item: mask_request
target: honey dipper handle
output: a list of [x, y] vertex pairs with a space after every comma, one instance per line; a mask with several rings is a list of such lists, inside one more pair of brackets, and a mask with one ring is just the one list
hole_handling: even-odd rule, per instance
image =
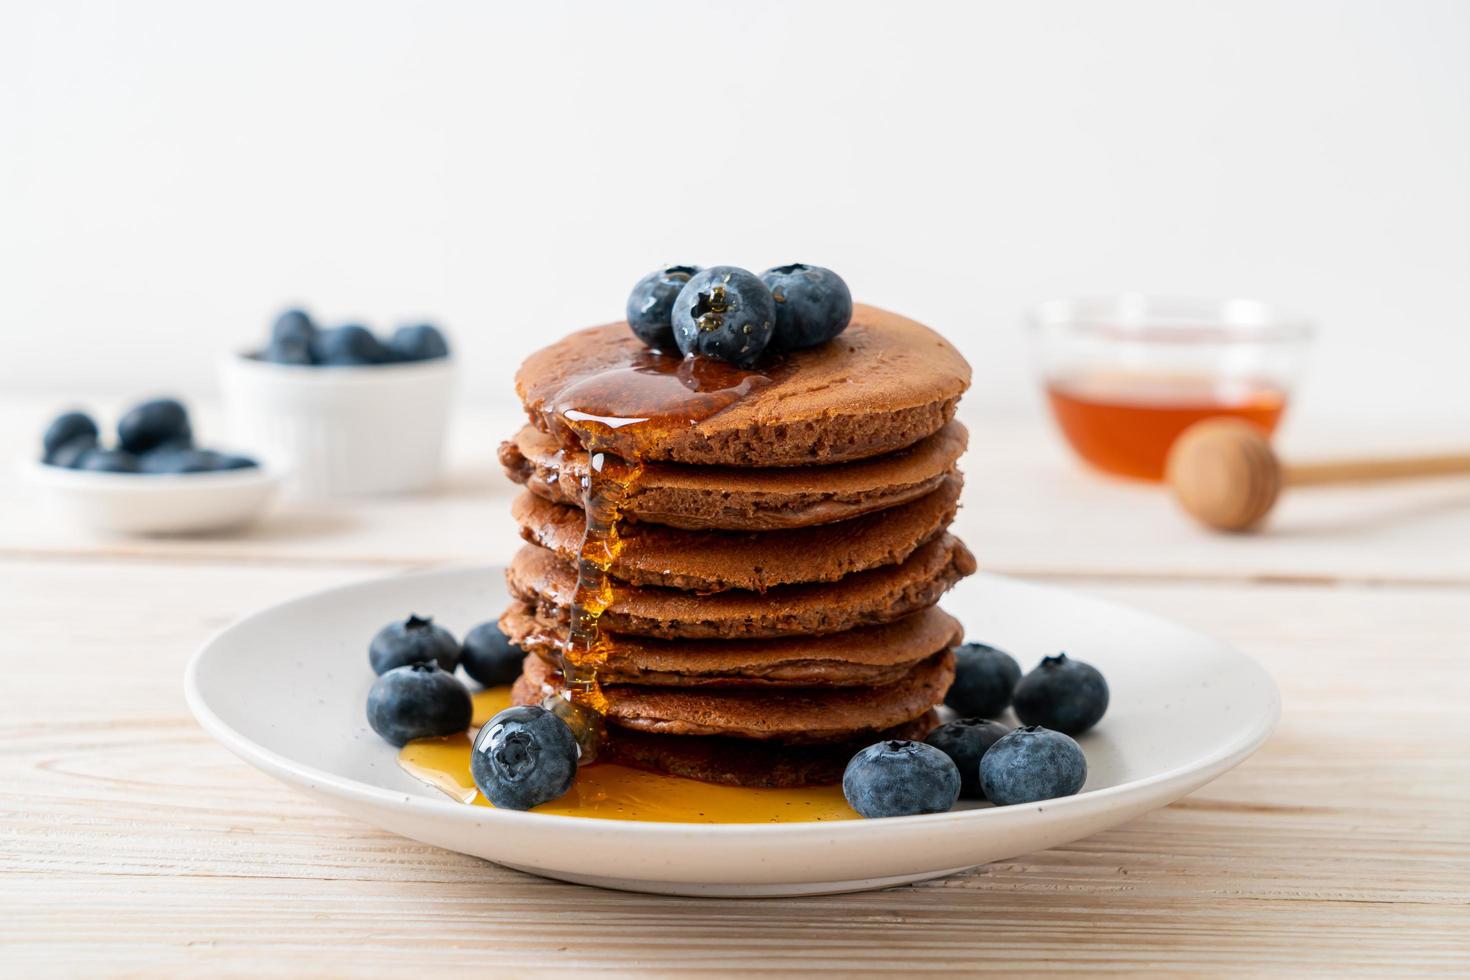
[[1337, 461], [1287, 465], [1283, 467], [1283, 483], [1290, 486], [1374, 481], [1428, 476], [1470, 474], [1470, 454], [1447, 454], [1443, 455], [1389, 459]]

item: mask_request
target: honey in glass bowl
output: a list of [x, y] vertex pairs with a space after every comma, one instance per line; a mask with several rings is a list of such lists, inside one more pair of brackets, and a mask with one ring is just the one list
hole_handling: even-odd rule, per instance
[[1169, 449], [1179, 435], [1193, 423], [1219, 415], [1243, 419], [1271, 434], [1280, 421], [1312, 331], [1303, 321], [1284, 317], [1260, 303], [1238, 300], [1221, 302], [1126, 295], [1095, 299], [1053, 301], [1037, 308], [1031, 319], [1046, 392], [1054, 418], [1071, 447], [1090, 465], [1114, 475], [1154, 481], [1162, 480]]

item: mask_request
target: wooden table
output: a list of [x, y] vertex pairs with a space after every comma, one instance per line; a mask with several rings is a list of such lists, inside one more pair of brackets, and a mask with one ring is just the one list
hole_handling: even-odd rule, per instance
[[[397, 973], [435, 968], [500, 972], [582, 969], [627, 973], [963, 970], [1444, 972], [1470, 969], [1470, 485], [1464, 482], [1287, 499], [1270, 537], [1221, 539], [1192, 528], [1153, 491], [1080, 473], [1036, 420], [970, 420], [975, 435], [960, 531], [990, 571], [1059, 580], [1225, 637], [1262, 662], [1282, 686], [1285, 713], [1276, 735], [1254, 759], [1187, 799], [1103, 835], [938, 881], [845, 897], [787, 900], [689, 900], [614, 893], [545, 881], [383, 833], [303, 798], [237, 760], [194, 725], [181, 697], [184, 662], [208, 634], [248, 611], [307, 591], [448, 560], [496, 560], [515, 542], [491, 449], [511, 419], [473, 412], [460, 419], [446, 488], [426, 497], [286, 508], [243, 538], [144, 542], [98, 539], [55, 523], [9, 474], [0, 487], [0, 973]], [[52, 405], [0, 404], [0, 459], [27, 453]]]

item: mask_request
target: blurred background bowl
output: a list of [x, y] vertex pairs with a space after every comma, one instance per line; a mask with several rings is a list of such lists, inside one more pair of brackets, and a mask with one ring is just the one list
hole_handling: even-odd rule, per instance
[[146, 474], [82, 471], [26, 460], [20, 465], [24, 476], [46, 496], [49, 505], [68, 521], [104, 533], [142, 536], [195, 534], [241, 528], [263, 516], [283, 482], [281, 471], [266, 465], [225, 471], [178, 474]]
[[311, 497], [397, 493], [427, 488], [436, 482], [441, 473], [455, 371], [453, 358], [358, 367], [295, 366], [270, 363], [237, 353], [220, 361], [220, 378], [228, 425], [237, 444], [290, 472], [290, 490]]
[[1082, 459], [1106, 473], [1148, 480], [1161, 480], [1168, 451], [1175, 438], [1193, 423], [1217, 415], [1243, 418], [1269, 434], [1275, 431], [1300, 373], [1313, 330], [1309, 323], [1254, 301], [1163, 297], [1133, 294], [1049, 301], [1036, 307], [1029, 319], [1042, 379], [1053, 416], [1068, 442]]

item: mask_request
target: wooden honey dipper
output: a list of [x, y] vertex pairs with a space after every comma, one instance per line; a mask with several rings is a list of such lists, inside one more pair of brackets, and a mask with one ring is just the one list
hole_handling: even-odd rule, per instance
[[1256, 527], [1268, 515], [1284, 487], [1388, 480], [1426, 476], [1470, 474], [1470, 453], [1386, 459], [1349, 460], [1287, 465], [1277, 458], [1262, 430], [1242, 420], [1220, 418], [1198, 422], [1181, 434], [1171, 448], [1166, 467], [1166, 480], [1184, 509], [1203, 523], [1218, 530], [1243, 531]]

